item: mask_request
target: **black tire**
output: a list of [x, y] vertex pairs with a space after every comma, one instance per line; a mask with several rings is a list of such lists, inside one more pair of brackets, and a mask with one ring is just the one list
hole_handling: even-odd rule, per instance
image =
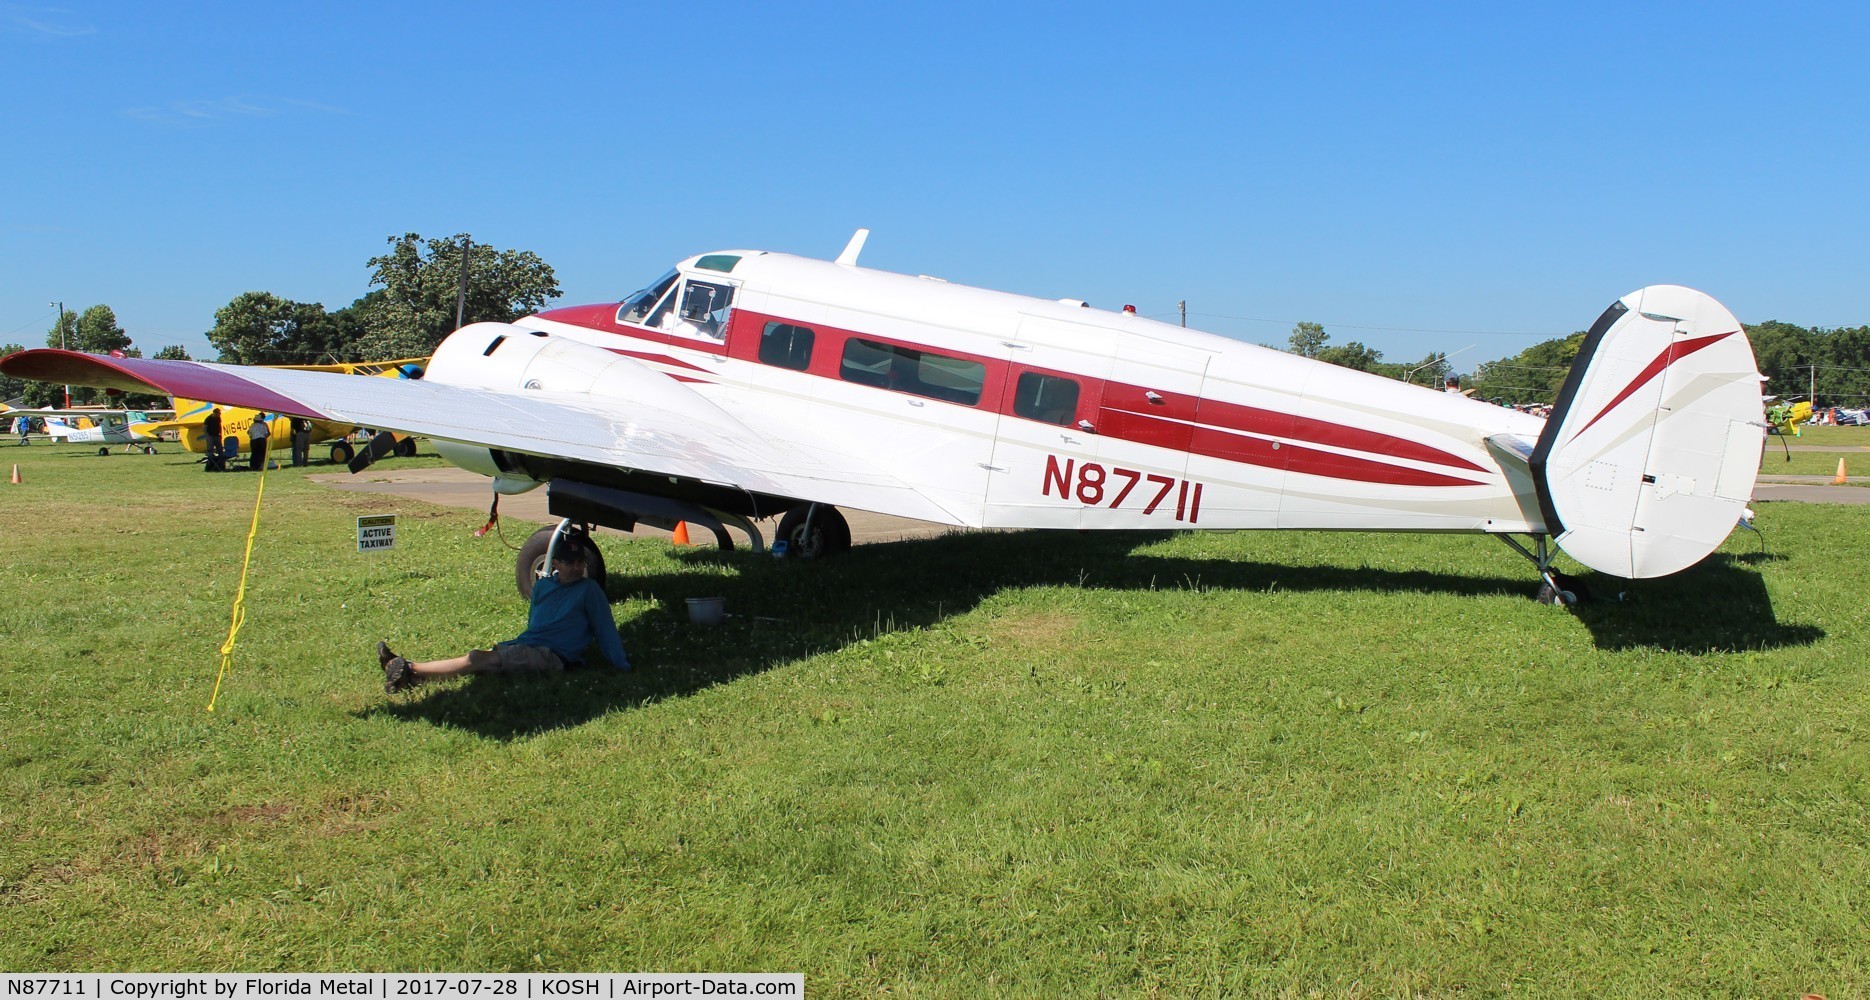
[[1557, 583], [1556, 589], [1551, 583], [1542, 582], [1535, 598], [1537, 603], [1568, 607], [1574, 607], [1590, 599], [1589, 589], [1579, 580], [1563, 574], [1553, 573], [1551, 579]]
[[347, 465], [354, 458], [354, 451], [349, 443], [340, 441], [331, 445], [329, 456], [332, 464]]
[[814, 559], [843, 553], [851, 548], [851, 536], [848, 523], [836, 508], [828, 505], [816, 505], [804, 504], [789, 511], [781, 518], [775, 539], [786, 541], [787, 556], [806, 559]]
[[[522, 545], [516, 557], [515, 570], [516, 586], [521, 598], [530, 600], [533, 585], [545, 568], [545, 559], [555, 527], [543, 527], [534, 532]], [[601, 552], [593, 541], [587, 554], [586, 577], [595, 580], [602, 589], [607, 585], [607, 572]]]
[[416, 439], [412, 438], [403, 438], [396, 443], [394, 454], [399, 457], [414, 457], [417, 453]]
[[109, 456], [109, 447], [100, 447], [98, 450], [98, 456]]

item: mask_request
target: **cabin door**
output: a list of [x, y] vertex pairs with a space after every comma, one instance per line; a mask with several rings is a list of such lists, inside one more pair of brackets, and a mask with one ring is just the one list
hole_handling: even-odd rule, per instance
[[1117, 339], [1111, 331], [1045, 317], [1023, 315], [1015, 339], [1007, 343], [1010, 357], [1002, 388], [992, 460], [989, 465], [985, 525], [992, 527], [1071, 528], [1083, 527], [1086, 504], [1079, 499], [1081, 470], [1097, 462], [1099, 444], [1095, 425]]

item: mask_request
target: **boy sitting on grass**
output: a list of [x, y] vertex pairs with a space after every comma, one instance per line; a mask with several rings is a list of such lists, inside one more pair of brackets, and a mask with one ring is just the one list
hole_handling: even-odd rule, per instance
[[586, 554], [580, 540], [572, 535], [562, 535], [553, 556], [553, 573], [535, 582], [531, 595], [527, 630], [512, 641], [499, 643], [489, 650], [472, 650], [462, 657], [418, 663], [397, 655], [383, 641], [376, 644], [380, 664], [385, 674], [385, 693], [401, 692], [424, 679], [467, 673], [489, 673], [535, 671], [559, 671], [582, 664], [582, 652], [595, 642], [605, 659], [616, 669], [627, 670], [631, 667], [602, 587], [585, 576]]

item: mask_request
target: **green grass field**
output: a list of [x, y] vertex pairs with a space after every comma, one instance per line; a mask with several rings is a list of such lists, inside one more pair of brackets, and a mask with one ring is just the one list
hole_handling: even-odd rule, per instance
[[[1574, 612], [1533, 604], [1531, 567], [1495, 540], [1460, 535], [980, 533], [868, 546], [823, 564], [615, 542], [606, 547], [616, 611], [637, 672], [464, 680], [386, 697], [370, 648], [379, 637], [420, 658], [509, 637], [524, 625], [507, 549], [471, 535], [482, 515], [314, 486], [293, 469], [270, 474], [235, 666], [207, 713], [258, 476], [204, 476], [178, 455], [111, 457], [36, 446], [6, 450], [26, 483], [0, 487], [0, 602], [8, 655], [0, 673], [0, 970], [799, 970], [813, 994], [1053, 994], [1857, 996], [1870, 992], [1870, 758], [1864, 734], [1870, 547], [1865, 508], [1760, 504], [1766, 542], [1740, 532], [1713, 559], [1675, 578], [1631, 583], [1592, 578], [1599, 600]], [[387, 511], [404, 516], [395, 551], [356, 554], [352, 518]], [[685, 624], [684, 597], [725, 595], [731, 619], [714, 631]]]

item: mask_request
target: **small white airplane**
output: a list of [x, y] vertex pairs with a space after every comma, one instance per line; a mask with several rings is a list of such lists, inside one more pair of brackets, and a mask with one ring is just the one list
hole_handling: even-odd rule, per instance
[[[97, 444], [101, 455], [108, 454], [111, 446], [123, 446], [126, 452], [156, 453], [155, 445], [161, 441], [158, 435], [144, 431], [141, 427], [174, 411], [154, 411], [94, 408], [37, 408], [8, 410], [0, 414], [0, 419], [9, 421], [21, 415], [42, 419], [44, 432], [52, 441], [73, 444]], [[87, 420], [92, 426], [80, 427], [74, 421]]]
[[[1555, 548], [1598, 572], [1635, 579], [1671, 574], [1699, 562], [1728, 537], [1750, 501], [1765, 434], [1759, 373], [1742, 325], [1709, 295], [1675, 285], [1645, 287], [1613, 303], [1593, 325], [1549, 419], [1136, 316], [859, 267], [863, 229], [834, 262], [742, 249], [692, 256], [623, 302], [552, 309], [509, 324], [473, 323], [445, 339], [420, 382], [31, 349], [0, 362], [15, 377], [178, 395], [431, 437], [446, 460], [489, 477], [498, 494], [548, 486], [551, 512], [570, 521], [621, 528], [686, 521], [712, 528], [725, 545], [730, 524], [764, 544], [751, 519], [783, 513], [778, 532], [795, 554], [815, 555], [849, 546], [841, 506], [967, 527], [1086, 529], [1305, 529], [1492, 533], [1535, 563], [1544, 601], [1572, 603], [1576, 584], [1554, 570]], [[544, 559], [537, 536], [520, 569]]]

